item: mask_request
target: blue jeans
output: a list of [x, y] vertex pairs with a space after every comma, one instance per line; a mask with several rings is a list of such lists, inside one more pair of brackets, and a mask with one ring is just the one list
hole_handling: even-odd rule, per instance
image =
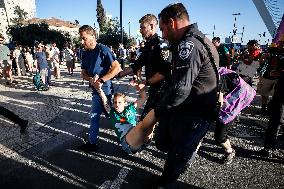
[[[92, 145], [93, 144], [97, 143], [97, 138], [99, 130], [100, 124], [99, 126], [100, 117], [103, 111], [104, 112], [105, 112], [104, 107], [102, 103], [101, 97], [98, 95], [93, 95], [92, 98], [92, 108], [90, 114], [91, 119], [91, 123], [89, 131], [89, 141]], [[106, 95], [108, 99], [109, 102], [111, 102], [111, 95]]]
[[47, 69], [47, 80], [46, 85], [49, 86], [47, 85], [51, 84], [51, 70], [49, 66]]

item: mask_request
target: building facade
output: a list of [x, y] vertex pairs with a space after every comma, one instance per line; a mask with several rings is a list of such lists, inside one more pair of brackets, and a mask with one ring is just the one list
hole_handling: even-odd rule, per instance
[[22, 9], [27, 13], [26, 19], [30, 19], [34, 17], [35, 17], [36, 11], [36, 7], [35, 0], [0, 0], [0, 31], [6, 38], [7, 40], [7, 35], [6, 33], [9, 25], [12, 25], [11, 20], [17, 16], [14, 13], [15, 7], [18, 6]]

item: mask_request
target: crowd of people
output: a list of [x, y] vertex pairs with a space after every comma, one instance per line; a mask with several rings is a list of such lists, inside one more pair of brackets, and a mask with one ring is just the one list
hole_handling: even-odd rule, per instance
[[[163, 171], [157, 187], [174, 188], [174, 184], [182, 173], [186, 170], [196, 155], [204, 137], [210, 128], [215, 127], [215, 142], [224, 149], [223, 164], [230, 164], [236, 155], [228, 136], [228, 129], [235, 119], [223, 123], [218, 116], [220, 108], [224, 105], [223, 101], [228, 94], [234, 90], [237, 84], [233, 85], [232, 79], [242, 79], [249, 86], [254, 87], [254, 82], [258, 81], [256, 89], [262, 100], [262, 107], [258, 114], [269, 116], [268, 126], [265, 133], [264, 147], [258, 154], [269, 157], [277, 147], [277, 138], [284, 119], [283, 107], [284, 53], [284, 36], [276, 43], [272, 43], [267, 49], [261, 49], [257, 40], [249, 40], [245, 49], [231, 49], [221, 43], [220, 37], [215, 37], [210, 41], [198, 28], [197, 23], [191, 23], [188, 12], [182, 3], [175, 3], [164, 8], [157, 17], [152, 14], [146, 14], [139, 20], [141, 33], [144, 39], [138, 47], [130, 46], [127, 51], [122, 44], [118, 44], [119, 48], [115, 50], [97, 42], [95, 30], [91, 26], [85, 25], [81, 26], [79, 30], [82, 46], [79, 50], [73, 49], [66, 43], [61, 53], [54, 42], [47, 46], [37, 41], [33, 57], [30, 49], [17, 46], [11, 54], [4, 44], [0, 46], [0, 59], [3, 66], [3, 74], [7, 85], [13, 84], [12, 61], [16, 62], [15, 73], [24, 75], [35, 70], [39, 71], [44, 84], [48, 87], [52, 85], [50, 78], [52, 69], [56, 79], [61, 77], [60, 66], [65, 60], [69, 75], [73, 75], [74, 61], [77, 57], [81, 63], [81, 76], [92, 87], [92, 106], [90, 116], [89, 140], [77, 149], [87, 152], [99, 150], [98, 139], [101, 113], [107, 114], [120, 141], [123, 150], [131, 155], [146, 148], [153, 139], [157, 148], [166, 153], [166, 159]], [[136, 101], [127, 105], [125, 95], [120, 92], [113, 94], [112, 83], [113, 78], [119, 79], [129, 74], [134, 75], [131, 85], [135, 86], [139, 92], [140, 98]], [[234, 74], [234, 78], [228, 77], [224, 80], [219, 76], [220, 68]], [[136, 116], [138, 108], [144, 108], [139, 121]], [[158, 37], [157, 28], [161, 30], [162, 36]], [[142, 67], [145, 67], [145, 75], [141, 74]], [[163, 39], [167, 41], [168, 46], [165, 48]], [[126, 62], [131, 63], [126, 66]]]

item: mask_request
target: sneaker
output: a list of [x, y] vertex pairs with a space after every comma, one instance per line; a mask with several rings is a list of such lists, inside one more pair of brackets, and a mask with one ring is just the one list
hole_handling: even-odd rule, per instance
[[20, 124], [19, 123], [20, 129], [20, 133], [24, 133], [25, 132], [28, 125], [28, 120], [22, 120]]
[[230, 153], [225, 152], [223, 159], [223, 164], [227, 164], [225, 165], [231, 164], [235, 156], [235, 150], [234, 150]]
[[264, 148], [259, 151], [258, 152], [259, 155], [265, 157], [270, 157], [270, 159], [273, 155], [273, 153], [271, 149], [268, 149]]
[[99, 148], [100, 147], [96, 144], [92, 144], [89, 142], [86, 143], [78, 147], [77, 149], [81, 151], [88, 152], [93, 152], [98, 150]]
[[11, 85], [11, 82], [7, 81], [6, 84], [7, 85]]
[[19, 81], [13, 80], [12, 83], [17, 84], [18, 82]]
[[49, 87], [45, 86], [40, 89], [42, 91], [48, 91], [49, 89]]

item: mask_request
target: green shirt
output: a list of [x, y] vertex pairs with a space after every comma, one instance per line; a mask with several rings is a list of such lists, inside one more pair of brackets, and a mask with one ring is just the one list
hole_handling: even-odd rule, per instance
[[10, 52], [9, 48], [5, 45], [0, 45], [0, 60], [8, 60], [6, 61], [10, 60]]
[[114, 108], [112, 108], [109, 115], [113, 126], [116, 133], [116, 134], [120, 140], [127, 134], [130, 129], [136, 126], [136, 113], [137, 111], [135, 105], [134, 107], [134, 103], [132, 103], [125, 107], [125, 108], [123, 112], [121, 113], [117, 112]]
[[219, 55], [219, 67], [227, 67], [228, 65], [228, 57], [225, 55], [228, 54], [229, 51], [225, 45], [221, 44], [217, 50]]

